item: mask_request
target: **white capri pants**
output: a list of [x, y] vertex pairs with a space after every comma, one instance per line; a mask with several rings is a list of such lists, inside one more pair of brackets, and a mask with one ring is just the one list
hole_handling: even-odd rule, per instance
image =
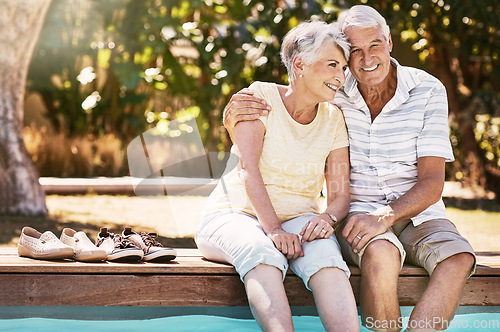
[[[340, 246], [334, 234], [329, 239], [317, 239], [313, 241], [308, 241], [302, 244], [304, 256], [289, 260], [277, 249], [272, 241], [264, 232], [256, 217], [242, 212], [228, 211], [210, 215], [203, 220], [195, 234], [195, 241], [200, 251], [204, 257], [210, 260], [232, 264], [243, 282], [245, 274], [260, 264], [264, 264], [274, 266], [282, 271], [284, 281], [289, 264], [292, 271], [303, 280], [306, 287], [310, 289], [308, 284], [310, 277], [323, 268], [330, 267], [338, 268], [344, 271], [349, 278], [350, 272], [345, 262], [342, 258]], [[297, 217], [281, 224], [284, 230], [298, 235], [306, 223], [316, 215], [310, 214]]]

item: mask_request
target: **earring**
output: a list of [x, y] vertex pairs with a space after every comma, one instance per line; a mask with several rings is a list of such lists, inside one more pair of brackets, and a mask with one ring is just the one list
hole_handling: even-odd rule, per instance
[[301, 74], [299, 74], [299, 77], [302, 78], [304, 76]]

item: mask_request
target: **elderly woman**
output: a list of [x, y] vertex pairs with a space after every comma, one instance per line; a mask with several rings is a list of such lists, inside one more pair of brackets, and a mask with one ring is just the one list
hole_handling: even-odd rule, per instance
[[[231, 170], [228, 163], [227, 172], [209, 198], [202, 222], [196, 234], [197, 246], [207, 259], [229, 263], [235, 266], [245, 286], [251, 310], [259, 325], [265, 331], [293, 331], [292, 315], [283, 284], [288, 267], [303, 280], [307, 288], [313, 292], [319, 315], [326, 330], [353, 331], [360, 329], [355, 301], [349, 281], [349, 270], [342, 258], [339, 245], [334, 235], [334, 223], [347, 215], [350, 200], [349, 189], [348, 139], [342, 114], [338, 108], [330, 103], [345, 80], [344, 72], [349, 54], [349, 44], [336, 25], [323, 22], [306, 22], [292, 29], [284, 38], [281, 49], [281, 58], [288, 71], [290, 84], [285, 86], [255, 81], [249, 88], [258, 96], [266, 100], [273, 110], [258, 121], [240, 121], [231, 134], [234, 141], [232, 152], [239, 157], [238, 166]], [[320, 193], [326, 180], [327, 193], [326, 209], [321, 210]]]

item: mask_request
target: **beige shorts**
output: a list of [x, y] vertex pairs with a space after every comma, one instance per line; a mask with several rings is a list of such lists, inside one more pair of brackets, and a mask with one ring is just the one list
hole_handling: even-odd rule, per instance
[[[351, 217], [358, 214], [364, 214], [364, 212], [352, 212], [343, 220], [341, 225], [337, 229], [336, 233], [341, 247], [343, 256], [346, 261], [352, 264], [360, 265], [365, 249], [368, 244], [376, 240], [383, 239], [387, 240], [396, 246], [400, 252], [401, 262], [401, 267], [404, 262], [414, 265], [424, 267], [428, 272], [430, 276], [439, 262], [459, 253], [469, 253], [476, 258], [473, 248], [465, 238], [461, 236], [453, 223], [447, 219], [437, 219], [427, 221], [415, 227], [410, 220], [406, 220], [390, 228], [386, 233], [378, 235], [369, 241], [367, 245], [357, 254], [353, 252], [349, 244], [341, 234], [344, 227]], [[475, 262], [470, 274], [471, 276], [475, 270], [476, 264]]]

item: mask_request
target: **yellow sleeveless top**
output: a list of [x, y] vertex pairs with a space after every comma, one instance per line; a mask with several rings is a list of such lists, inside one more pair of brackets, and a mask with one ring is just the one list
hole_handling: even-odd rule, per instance
[[[259, 167], [268, 193], [278, 218], [283, 222], [301, 215], [313, 213], [321, 213], [319, 201], [320, 195], [324, 182], [325, 163], [330, 151], [348, 146], [348, 138], [343, 115], [338, 107], [330, 103], [321, 103], [318, 108], [317, 115], [311, 123], [303, 125], [297, 122], [290, 116], [283, 103], [276, 84], [272, 83], [254, 82], [249, 88], [259, 97], [264, 98], [272, 108], [268, 115], [259, 117], [266, 127]], [[238, 148], [234, 144], [231, 150], [232, 154], [225, 171], [217, 186], [209, 197], [203, 215], [207, 216], [213, 213], [230, 210], [245, 212], [255, 216], [254, 210], [247, 196], [243, 181], [239, 178], [237, 163]]]

